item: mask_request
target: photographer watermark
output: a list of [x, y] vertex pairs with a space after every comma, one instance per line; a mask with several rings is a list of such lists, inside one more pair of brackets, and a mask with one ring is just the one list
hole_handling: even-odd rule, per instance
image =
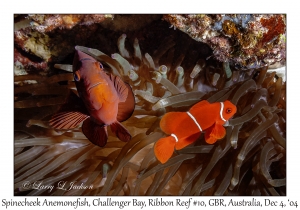
[[59, 181], [56, 185], [50, 184], [46, 184], [42, 182], [44, 181], [33, 181], [35, 182], [28, 181], [24, 181], [22, 185], [22, 189], [25, 190], [47, 190], [51, 193], [54, 189], [58, 189], [66, 191], [75, 190], [89, 189], [93, 189], [93, 185], [85, 185], [84, 183], [80, 183], [76, 181], [70, 181], [72, 182], [64, 181]]

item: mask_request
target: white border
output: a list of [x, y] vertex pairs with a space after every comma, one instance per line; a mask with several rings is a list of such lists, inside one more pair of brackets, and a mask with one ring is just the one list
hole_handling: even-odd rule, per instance
[[[45, 1], [21, 0], [5, 1], [1, 3], [0, 31], [1, 53], [0, 61], [1, 65], [0, 87], [2, 100], [0, 108], [1, 116], [0, 124], [1, 132], [0, 161], [1, 171], [0, 194], [0, 205], [2, 205], [2, 199], [24, 200], [24, 197], [13, 197], [13, 14], [24, 13], [127, 13], [129, 14], [134, 13], [287, 13], [287, 83], [287, 108], [287, 196], [274, 198], [271, 199], [279, 201], [296, 200], [300, 205], [299, 192], [300, 185], [299, 176], [299, 147], [299, 113], [298, 109], [299, 89], [298, 84], [300, 68], [297, 64], [299, 61], [299, 27], [299, 21], [298, 6], [288, 1], [270, 0], [240, 1], [242, 0], [228, 1], [221, 0], [205, 1], [171, 1], [129, 1], [97, 1], [63, 1], [59, 0]], [[48, 200], [76, 200], [76, 197], [47, 197]], [[198, 197], [199, 200], [208, 200], [210, 197]], [[137, 199], [143, 199], [147, 200], [149, 197], [137, 197]], [[125, 200], [120, 197], [114, 197], [115, 200]], [[241, 199], [244, 197], [232, 197], [237, 199]], [[129, 197], [125, 199], [132, 199], [135, 197]], [[33, 209], [30, 207], [23, 207], [29, 209]], [[70, 207], [67, 209], [74, 209], [74, 207]], [[88, 197], [88, 199], [93, 199], [93, 197]], [[169, 199], [174, 199], [177, 197], [173, 197]]]

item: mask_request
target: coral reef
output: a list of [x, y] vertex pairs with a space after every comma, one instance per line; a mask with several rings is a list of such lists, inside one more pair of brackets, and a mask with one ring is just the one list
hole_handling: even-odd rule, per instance
[[29, 15], [28, 17], [31, 21], [30, 23], [33, 27], [34, 30], [44, 33], [45, 32], [51, 31], [57, 28], [64, 29], [62, 28], [70, 29], [76, 25], [80, 24], [81, 25], [89, 25], [101, 22], [107, 18], [113, 18], [113, 15], [104, 15], [100, 14], [96, 15], [74, 15], [70, 14], [62, 15], [58, 14], [38, 15], [32, 14], [34, 15]]
[[[74, 50], [70, 47], [75, 40], [82, 39], [82, 36], [87, 37], [91, 36], [96, 29], [95, 24], [103, 21], [107, 19], [112, 19], [113, 15], [53, 15], [49, 14], [47, 15], [32, 15], [24, 16], [20, 15], [15, 17], [15, 30], [14, 34], [15, 50], [15, 60], [19, 62], [14, 66], [22, 66], [22, 69], [34, 69], [45, 74], [49, 69], [49, 65], [45, 65], [43, 64], [58, 60]], [[74, 29], [74, 33], [79, 33], [74, 39], [66, 39], [64, 32], [69, 30]], [[58, 33], [62, 32], [59, 37], [54, 34]]]
[[[47, 74], [43, 74], [30, 70], [29, 66], [25, 66], [25, 72], [15, 75], [14, 103], [15, 113], [14, 126], [15, 130], [14, 141], [15, 168], [14, 191], [15, 195], [286, 195], [286, 83], [274, 72], [268, 72], [266, 67], [256, 69], [252, 68], [242, 71], [230, 62], [220, 62], [214, 59], [208, 46], [192, 39], [178, 30], [169, 29], [168, 24], [159, 20], [135, 31], [129, 31], [125, 34], [100, 26], [94, 26], [82, 36], [101, 31], [98, 42], [94, 39], [85, 41], [72, 37], [65, 44], [75, 43], [66, 48], [63, 56], [56, 56], [56, 65], [48, 61]], [[133, 115], [126, 121], [122, 123], [134, 137], [127, 143], [121, 142], [108, 130], [109, 137], [107, 145], [102, 148], [91, 144], [83, 134], [80, 127], [72, 130], [56, 130], [48, 126], [48, 120], [65, 100], [70, 90], [76, 92], [72, 74], [67, 71], [71, 69], [72, 57], [71, 49], [76, 45], [86, 45], [80, 49], [103, 63], [107, 71], [120, 76], [132, 86], [136, 100], [136, 106]], [[229, 100], [237, 106], [237, 114], [228, 122], [225, 138], [213, 145], [206, 144], [203, 135], [192, 145], [175, 152], [169, 161], [164, 164], [159, 163], [154, 156], [153, 146], [156, 141], [165, 135], [159, 127], [160, 118], [169, 111], [186, 111], [194, 104], [203, 99], [213, 102]], [[58, 186], [63, 180], [67, 189], [75, 181], [78, 186], [82, 184], [88, 188], [74, 188], [70, 190], [41, 188], [47, 185]], [[58, 40], [77, 30], [83, 30], [84, 26], [69, 28], [56, 36], [52, 34], [51, 40]], [[24, 188], [24, 180], [42, 186], [38, 189]], [[14, 56], [19, 63], [20, 57]], [[29, 55], [23, 53], [24, 58]]]
[[101, 47], [112, 51], [118, 50], [109, 45], [103, 46], [107, 43], [112, 43], [111, 39], [103, 34], [107, 33], [106, 28], [115, 31], [134, 31], [140, 29], [156, 20], [160, 19], [163, 15], [58, 15], [60, 14], [52, 15], [51, 14], [45, 15], [38, 14], [40, 15], [16, 15], [15, 20], [14, 42], [15, 46], [15, 69], [17, 70], [17, 74], [26, 74], [26, 71], [31, 71], [35, 70], [35, 73], [44, 74], [49, 73], [55, 62], [61, 61], [73, 52], [75, 45], [92, 46], [100, 47], [94, 44], [101, 43]]
[[[115, 31], [130, 32], [139, 31], [157, 21], [164, 20], [172, 24], [171, 26], [184, 32], [197, 41], [205, 43], [212, 49], [214, 58], [222, 62], [228, 62], [237, 69], [241, 69], [258, 68], [274, 64], [285, 65], [286, 49], [286, 15], [272, 14], [259, 15], [261, 14], [248, 15], [236, 14], [230, 15], [156, 15], [53, 15], [49, 14], [47, 15], [17, 15], [15, 18], [15, 48], [23, 54], [26, 53], [43, 60], [28, 62], [24, 58], [22, 65], [29, 65], [34, 68], [39, 65], [39, 62], [56, 62], [63, 59], [73, 51], [71, 47], [76, 44], [84, 46], [93, 46], [95, 42], [99, 42], [104, 43], [103, 28], [105, 28]], [[38, 67], [40, 71], [44, 72], [50, 69], [49, 65], [42, 68]], [[140, 36], [136, 34], [140, 41], [146, 38]], [[147, 36], [152, 36], [150, 32]]]
[[286, 22], [285, 15], [272, 15], [268, 14], [264, 15], [257, 14], [253, 15], [248, 14], [218, 15], [177, 15], [164, 15], [164, 20], [170, 22], [174, 27], [179, 29], [188, 34], [194, 39], [208, 44], [213, 50], [214, 57], [220, 61], [224, 62], [228, 62], [240, 69], [259, 68], [259, 67], [268, 66], [277, 62], [285, 62], [286, 53], [285, 40]]

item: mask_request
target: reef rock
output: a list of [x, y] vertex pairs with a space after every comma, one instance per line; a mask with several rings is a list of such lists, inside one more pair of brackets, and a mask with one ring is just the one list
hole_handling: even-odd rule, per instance
[[206, 43], [213, 49], [213, 54], [216, 59], [223, 62], [228, 62], [240, 69], [259, 68], [259, 67], [268, 66], [277, 62], [285, 63], [286, 51], [286, 33], [286, 20], [285, 15], [270, 15], [272, 14], [261, 15], [257, 14], [253, 15], [242, 14], [224, 15], [179, 15], [173, 14], [171, 15], [164, 15], [163, 19], [171, 23], [173, 27], [186, 33], [195, 40]]

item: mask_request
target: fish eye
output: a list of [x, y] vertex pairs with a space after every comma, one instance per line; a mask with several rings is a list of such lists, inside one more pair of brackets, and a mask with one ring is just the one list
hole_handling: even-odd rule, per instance
[[99, 62], [100, 69], [103, 69], [103, 65], [100, 63]]
[[75, 72], [74, 75], [74, 80], [78, 82], [79, 80], [80, 82], [80, 76], [78, 72]]
[[227, 108], [226, 111], [227, 115], [228, 114], [232, 112], [232, 109], [231, 108]]

